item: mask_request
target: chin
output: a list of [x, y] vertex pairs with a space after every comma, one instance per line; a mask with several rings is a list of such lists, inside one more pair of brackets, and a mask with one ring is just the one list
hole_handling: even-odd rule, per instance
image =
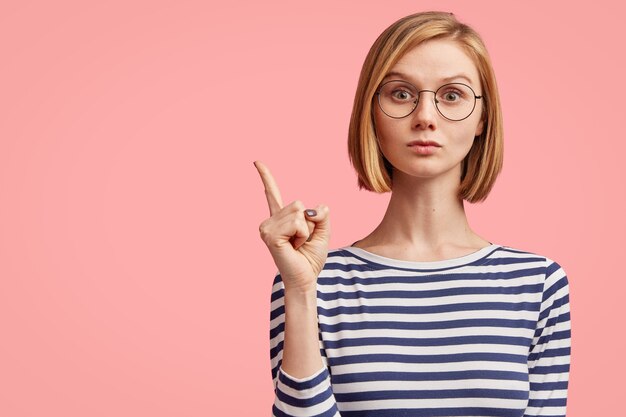
[[456, 177], [460, 179], [461, 169], [460, 164], [451, 167], [431, 166], [423, 166], [427, 164], [420, 164], [421, 166], [417, 167], [415, 166], [404, 169], [400, 169], [394, 168], [393, 174], [394, 178], [401, 177], [410, 177], [418, 179], [431, 179], [439, 177], [447, 176], [456, 171]]

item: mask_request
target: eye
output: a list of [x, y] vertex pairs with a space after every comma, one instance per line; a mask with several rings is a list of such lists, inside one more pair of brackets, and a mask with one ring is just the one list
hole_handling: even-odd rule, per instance
[[451, 105], [460, 105], [470, 101], [473, 95], [471, 89], [467, 85], [461, 84], [455, 83], [457, 84], [450, 84], [443, 86], [438, 90], [437, 94], [437, 98], [442, 104]]
[[412, 95], [407, 90], [401, 89], [397, 89], [393, 91], [392, 90], [391, 96], [395, 99], [401, 101], [407, 101], [411, 99]]
[[453, 91], [448, 91], [444, 92], [442, 96], [443, 100], [449, 102], [453, 102], [458, 100], [461, 98], [461, 94], [457, 91], [451, 90]]

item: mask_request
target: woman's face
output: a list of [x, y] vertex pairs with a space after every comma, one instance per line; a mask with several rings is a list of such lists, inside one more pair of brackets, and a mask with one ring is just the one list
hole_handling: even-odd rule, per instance
[[[403, 118], [395, 119], [383, 113], [378, 103], [374, 103], [374, 118], [381, 151], [394, 168], [393, 176], [406, 175], [424, 178], [430, 178], [444, 174], [457, 175], [460, 181], [461, 163], [471, 148], [474, 138], [482, 132], [483, 126], [481, 119], [483, 104], [481, 99], [477, 99], [475, 107], [470, 116], [460, 121], [452, 121], [443, 117], [436, 108], [434, 92], [420, 92], [418, 104], [411, 114]], [[430, 90], [435, 91], [441, 86], [448, 83], [462, 83], [470, 86], [478, 97], [482, 94], [478, 71], [473, 62], [456, 42], [449, 40], [430, 40], [408, 51], [392, 68], [381, 84], [391, 80], [403, 80], [415, 86], [417, 90]], [[435, 141], [439, 146], [423, 148], [415, 144], [416, 141]], [[410, 96], [399, 90], [393, 90], [394, 97], [405, 99]], [[445, 97], [452, 102], [458, 97], [453, 94]]]

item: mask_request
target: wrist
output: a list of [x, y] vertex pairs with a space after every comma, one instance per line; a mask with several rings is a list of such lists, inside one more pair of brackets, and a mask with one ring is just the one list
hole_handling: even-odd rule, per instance
[[313, 285], [300, 286], [294, 287], [284, 287], [284, 295], [285, 305], [291, 304], [295, 304], [312, 306], [316, 307], [317, 303], [317, 286], [315, 282]]
[[286, 293], [294, 294], [296, 296], [309, 296], [312, 294], [317, 295], [317, 279], [304, 278], [302, 279], [291, 279], [283, 277], [283, 282], [285, 294]]

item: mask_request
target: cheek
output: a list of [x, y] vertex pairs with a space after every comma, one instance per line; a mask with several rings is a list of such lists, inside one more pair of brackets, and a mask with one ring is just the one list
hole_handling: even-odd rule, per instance
[[389, 123], [387, 123], [386, 116], [380, 114], [380, 111], [374, 111], [373, 116], [374, 123], [375, 133], [377, 139], [379, 152], [388, 160], [390, 159], [390, 155], [389, 138], [393, 137], [393, 133], [390, 129]]
[[476, 135], [474, 135], [476, 126], [472, 123], [469, 123], [465, 126], [458, 126], [459, 130], [458, 128], [454, 133], [454, 137], [456, 138], [456, 141], [461, 147], [466, 146], [471, 146]]
[[461, 159], [466, 157], [473, 145], [475, 140], [476, 140], [474, 135], [476, 126], [475, 124], [469, 124], [465, 129], [461, 129], [457, 132], [456, 139], [457, 137], [455, 149], [457, 157]]
[[480, 109], [477, 109], [480, 111], [475, 111], [469, 118], [459, 122], [454, 127], [457, 131], [456, 136], [462, 140], [463, 142], [467, 141], [472, 142], [475, 137], [479, 135], [482, 128], [482, 124], [481, 119], [482, 115]]
[[388, 142], [399, 135], [402, 129], [402, 123], [397, 120], [391, 119], [387, 116], [383, 114], [380, 110], [374, 111], [374, 118], [375, 132], [379, 142], [382, 146], [386, 142]]
[[390, 137], [389, 130], [388, 132], [389, 126], [385, 122], [379, 113], [375, 110], [373, 120], [374, 118], [374, 128], [379, 148], [385, 155], [386, 142], [386, 138]]

